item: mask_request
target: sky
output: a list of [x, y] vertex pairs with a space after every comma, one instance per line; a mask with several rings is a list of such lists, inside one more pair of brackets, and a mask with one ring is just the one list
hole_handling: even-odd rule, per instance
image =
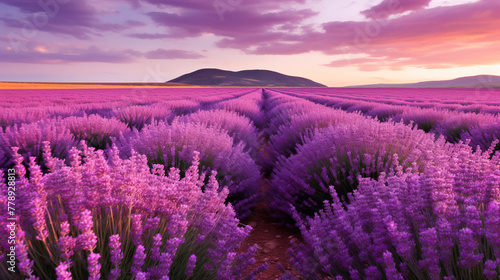
[[332, 87], [379, 83], [399, 83], [446, 79], [483, 74], [500, 75], [500, 0], [370, 0], [347, 1], [327, 0], [57, 0], [0, 0], [0, 81], [67, 82], [163, 82], [202, 68], [218, 68], [226, 70], [267, 69], [289, 75], [305, 77]]

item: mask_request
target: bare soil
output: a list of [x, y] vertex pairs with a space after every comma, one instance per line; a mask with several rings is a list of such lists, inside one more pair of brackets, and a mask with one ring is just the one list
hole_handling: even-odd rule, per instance
[[[256, 279], [263, 280], [271, 280], [278, 279], [282, 273], [279, 269], [277, 263], [280, 263], [284, 269], [289, 271], [296, 276], [298, 276], [297, 272], [293, 270], [293, 268], [290, 264], [290, 256], [287, 251], [290, 247], [290, 240], [294, 239], [295, 242], [301, 241], [300, 231], [296, 229], [291, 229], [285, 226], [280, 225], [279, 221], [270, 217], [267, 202], [264, 200], [255, 206], [250, 216], [240, 221], [244, 224], [248, 224], [254, 228], [241, 247], [241, 252], [246, 252], [250, 246], [257, 244], [260, 248], [254, 257], [256, 263], [248, 269], [247, 274], [267, 261], [269, 268], [258, 275]], [[261, 188], [261, 193], [265, 193], [269, 187], [266, 181]]]

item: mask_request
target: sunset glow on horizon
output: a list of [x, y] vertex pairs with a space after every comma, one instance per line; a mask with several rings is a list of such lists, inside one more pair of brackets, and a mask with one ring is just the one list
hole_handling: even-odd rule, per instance
[[163, 82], [202, 68], [218, 68], [226, 70], [267, 69], [288, 75], [304, 77], [332, 87], [380, 83], [402, 83], [432, 80], [443, 80], [482, 74], [500, 75], [500, 1], [494, 0], [371, 0], [336, 2], [325, 0], [286, 0], [276, 1], [254, 0], [113, 0], [106, 1], [88, 0], [26, 0], [22, 1], [0, 0], [0, 81], [65, 82]]

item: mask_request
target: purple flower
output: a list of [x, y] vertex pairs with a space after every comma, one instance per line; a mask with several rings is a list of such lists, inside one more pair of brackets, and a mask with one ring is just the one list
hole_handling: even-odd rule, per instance
[[76, 239], [71, 236], [68, 236], [70, 232], [70, 227], [69, 222], [65, 221], [60, 224], [60, 237], [58, 243], [59, 246], [61, 251], [61, 256], [65, 261], [69, 263], [70, 259], [73, 255], [74, 254], [73, 249], [75, 248], [76, 244]]
[[259, 144], [258, 137], [258, 133], [251, 120], [246, 117], [234, 112], [223, 110], [212, 110], [208, 111], [200, 111], [185, 116], [177, 117], [173, 122], [190, 123], [200, 123], [210, 128], [225, 132], [232, 137], [235, 144], [242, 143], [245, 145], [244, 150], [249, 152], [252, 157], [255, 158], [257, 154], [257, 149]]
[[[146, 126], [139, 132], [135, 131], [118, 139], [115, 143], [123, 154], [132, 155], [132, 150], [145, 155], [150, 164], [163, 164], [166, 168], [183, 166], [191, 162], [195, 151], [199, 152], [200, 161], [207, 170], [215, 170], [220, 174], [225, 174], [218, 179], [221, 186], [227, 186], [231, 192], [228, 201], [232, 203], [240, 218], [250, 214], [249, 209], [256, 202], [259, 185], [260, 171], [251, 156], [245, 151], [242, 145], [234, 145], [233, 139], [226, 133], [209, 128], [200, 123], [175, 123], [171, 125], [162, 122]], [[174, 162], [168, 162], [169, 157]]]
[[161, 234], [157, 234], [153, 237], [152, 250], [151, 248], [152, 252], [151, 257], [153, 261], [160, 261], [160, 257], [162, 242], [162, 238]]
[[196, 265], [196, 262], [197, 258], [195, 254], [194, 254], [189, 257], [186, 269], [186, 275], [187, 277], [191, 277], [193, 275], [194, 269]]
[[467, 268], [471, 268], [478, 264], [483, 258], [483, 253], [477, 254], [474, 252], [477, 250], [478, 244], [474, 237], [474, 232], [469, 228], [464, 228], [459, 231], [458, 239], [459, 243], [459, 247], [460, 259], [459, 263], [462, 267]]
[[148, 274], [144, 272], [139, 272], [136, 274], [136, 278], [134, 279], [139, 280], [145, 280], [149, 279]]
[[118, 279], [120, 276], [121, 272], [120, 268], [120, 264], [123, 258], [123, 254], [120, 248], [121, 244], [120, 242], [120, 238], [118, 234], [117, 234], [110, 236], [110, 244], [109, 244], [111, 251], [110, 250], [111, 258], [111, 262], [114, 266], [114, 267], [111, 271], [110, 279]]
[[493, 247], [497, 255], [500, 256], [500, 202], [494, 200], [489, 203], [485, 216], [485, 234], [488, 240]]
[[137, 277], [142, 273], [142, 266], [144, 265], [145, 257], [146, 259], [145, 249], [143, 245], [138, 245], [134, 256], [133, 263], [131, 270], [132, 274], [133, 275]]
[[365, 119], [357, 119], [356, 121], [329, 127], [317, 132], [305, 140], [303, 145], [297, 147], [297, 152], [287, 158], [281, 157], [275, 167], [273, 177], [271, 206], [275, 212], [271, 214], [282, 219], [291, 216], [289, 205], [291, 203], [299, 213], [311, 216], [321, 208], [324, 200], [331, 200], [329, 187], [334, 186], [340, 196], [346, 199], [348, 194], [358, 187], [360, 177], [377, 178], [381, 173], [394, 174], [399, 166], [406, 168], [416, 162], [415, 171], [422, 171], [427, 163], [426, 158], [428, 154], [442, 149], [442, 145], [436, 142], [432, 136], [399, 123], [379, 123], [373, 120]]
[[69, 271], [70, 265], [66, 262], [62, 262], [57, 266], [56, 270], [57, 280], [71, 280], [72, 278], [71, 272]]
[[99, 262], [100, 254], [97, 254], [92, 252], [88, 255], [87, 259], [89, 276], [89, 280], [99, 280], [100, 276], [100, 273], [101, 265]]
[[[172, 169], [167, 177], [161, 172], [152, 171], [148, 166], [146, 157], [135, 153], [128, 159], [118, 159], [112, 154], [112, 162], [105, 159], [103, 153], [82, 143], [79, 150], [74, 149], [72, 163], [68, 166], [57, 166], [45, 174], [34, 175], [30, 182], [26, 177], [15, 183], [23, 184], [26, 189], [40, 190], [43, 182], [46, 196], [45, 218], [50, 218], [54, 229], [59, 233], [52, 237], [52, 227], [48, 227], [49, 237], [45, 240], [55, 240], [58, 244], [50, 244], [49, 249], [58, 263], [46, 269], [59, 269], [55, 272], [62, 278], [67, 276], [72, 266], [79, 267], [86, 264], [91, 279], [96, 279], [103, 275], [109, 275], [113, 279], [120, 278], [125, 270], [130, 270], [133, 277], [158, 278], [168, 275], [169, 270], [184, 278], [188, 267], [183, 263], [174, 262], [179, 247], [186, 237], [189, 242], [187, 257], [209, 248], [202, 264], [197, 264], [201, 259], [192, 259], [189, 266], [194, 265], [193, 271], [199, 265], [210, 268], [210, 273], [217, 274], [220, 267], [224, 274], [236, 279], [242, 278], [242, 272], [254, 262], [253, 256], [255, 249], [244, 253], [237, 253], [244, 239], [249, 235], [250, 227], [239, 227], [239, 221], [231, 204], [225, 204], [230, 191], [225, 187], [220, 187], [214, 171], [208, 179], [208, 184], [204, 184], [205, 176], [199, 174], [204, 167], [196, 158], [183, 177], [178, 169]], [[21, 222], [30, 239], [18, 247], [22, 252], [16, 252], [23, 270], [35, 269], [34, 274], [41, 275], [40, 267], [32, 264], [42, 262], [41, 258], [49, 258], [34, 251], [32, 262], [28, 257], [35, 248], [30, 247], [37, 235], [36, 224], [29, 216]], [[97, 230], [101, 236], [111, 235], [109, 241], [109, 265], [98, 263], [109, 240], [97, 239]], [[132, 244], [131, 240], [121, 240], [118, 236], [137, 239], [134, 256], [121, 251], [123, 244]], [[41, 205], [32, 191], [27, 199]], [[151, 261], [157, 259], [156, 263], [146, 262], [146, 251], [151, 251]], [[234, 253], [235, 262], [221, 263]], [[109, 226], [98, 227], [103, 224], [107, 221]], [[143, 219], [148, 219], [143, 227]], [[115, 230], [125, 230], [115, 234]], [[129, 234], [133, 230], [137, 235]], [[99, 247], [99, 254], [94, 250]], [[123, 266], [129, 264], [130, 268]]]
[[497, 268], [497, 264], [499, 261], [497, 260], [495, 264], [495, 262], [491, 260], [488, 260], [485, 262], [484, 275], [488, 280], [493, 280], [498, 279]]
[[132, 223], [131, 230], [132, 240], [135, 245], [138, 246], [142, 237], [143, 231], [144, 229], [142, 225], [142, 214], [132, 214], [131, 217]]
[[29, 249], [26, 245], [25, 242], [25, 233], [22, 229], [17, 229], [16, 250], [16, 254], [18, 259], [18, 263], [17, 266], [19, 270], [22, 274], [27, 276], [31, 276], [33, 272], [32, 268], [33, 266], [33, 260], [30, 260], [29, 257], [28, 253]]
[[366, 275], [366, 279], [369, 280], [377, 280], [382, 278], [382, 276], [380, 272], [376, 266], [370, 266], [364, 270]]
[[401, 274], [397, 271], [395, 263], [392, 254], [388, 251], [387, 251], [383, 253], [384, 262], [385, 266], [385, 270], [386, 276], [388, 280], [402, 280], [404, 279]]
[[51, 119], [49, 120], [41, 120], [30, 124], [24, 123], [19, 126], [11, 126], [6, 128], [4, 133], [0, 133], [0, 166], [7, 166], [16, 161], [8, 149], [11, 147], [19, 147], [18, 152], [24, 158], [25, 162], [29, 162], [29, 156], [35, 157], [37, 162], [41, 162], [43, 157], [43, 141], [49, 141], [51, 146], [52, 154], [63, 159], [67, 157], [69, 149], [76, 144], [68, 130], [65, 126], [61, 124], [59, 120]]
[[422, 267], [422, 268], [426, 269], [432, 279], [439, 279], [440, 272], [441, 270], [439, 266], [439, 262], [437, 238], [437, 233], [435, 228], [429, 228], [420, 232], [420, 238], [422, 249], [422, 253], [423, 259], [418, 262]]
[[97, 241], [97, 237], [92, 230], [93, 224], [93, 219], [91, 211], [86, 209], [80, 213], [78, 224], [78, 227], [81, 233], [77, 238], [77, 243], [80, 249], [85, 250], [92, 251], [96, 247]]

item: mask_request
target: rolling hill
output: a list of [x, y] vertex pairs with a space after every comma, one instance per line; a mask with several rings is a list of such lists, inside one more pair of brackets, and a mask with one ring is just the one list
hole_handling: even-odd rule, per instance
[[458, 79], [435, 81], [428, 81], [415, 83], [395, 84], [374, 84], [368, 85], [348, 86], [351, 87], [374, 88], [441, 88], [500, 88], [500, 76], [486, 75], [479, 75], [477, 76], [472, 76], [457, 78]]
[[257, 87], [326, 87], [324, 85], [305, 78], [285, 75], [277, 72], [266, 70], [245, 70], [236, 72], [217, 69], [210, 69], [202, 69], [183, 75], [175, 79], [168, 81], [172, 83], [178, 83], [191, 85], [208, 86], [234, 86], [238, 87], [242, 86]]

